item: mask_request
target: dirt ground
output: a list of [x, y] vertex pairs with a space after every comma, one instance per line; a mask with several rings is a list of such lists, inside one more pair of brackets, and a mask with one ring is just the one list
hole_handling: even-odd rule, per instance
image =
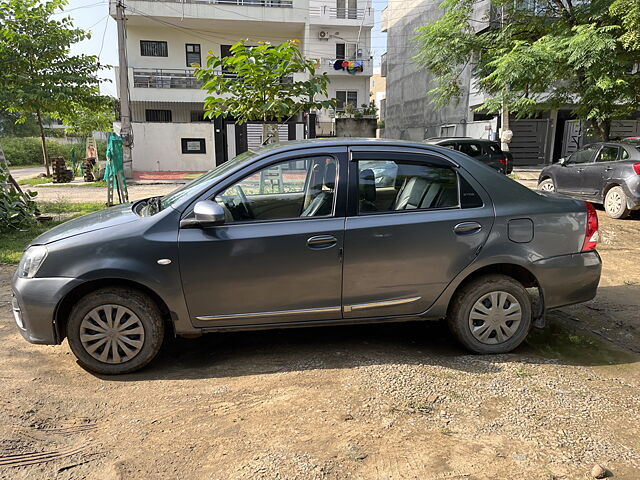
[[596, 300], [550, 313], [546, 330], [532, 332], [529, 342], [510, 355], [470, 356], [454, 343], [444, 325], [437, 322], [217, 334], [192, 340], [176, 339], [167, 342], [158, 359], [141, 372], [118, 377], [98, 377], [80, 369], [66, 345], [52, 347], [28, 345], [17, 333], [11, 314], [9, 284], [14, 267], [0, 265], [0, 478], [123, 479], [142, 478], [277, 479], [587, 479], [596, 461], [606, 467], [616, 479], [640, 479], [640, 217], [615, 222], [600, 212], [604, 272]]

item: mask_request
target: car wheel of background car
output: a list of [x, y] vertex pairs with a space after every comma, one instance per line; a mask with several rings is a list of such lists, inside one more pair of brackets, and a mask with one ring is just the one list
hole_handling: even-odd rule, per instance
[[627, 198], [622, 188], [618, 186], [613, 186], [607, 193], [605, 197], [604, 206], [606, 213], [612, 218], [619, 219], [627, 217], [629, 214], [629, 210], [627, 206]]
[[549, 178], [548, 178], [540, 182], [538, 186], [538, 190], [543, 191], [551, 192], [555, 192], [555, 186], [553, 180]]
[[480, 277], [466, 285], [455, 295], [448, 316], [448, 321], [450, 329], [462, 344], [471, 351], [482, 354], [505, 353], [519, 346], [526, 337], [531, 327], [532, 317], [531, 298], [523, 286], [513, 278], [503, 275], [493, 274]]
[[142, 293], [120, 288], [105, 288], [84, 297], [73, 307], [67, 326], [67, 335], [71, 349], [82, 366], [88, 370], [101, 374], [119, 374], [132, 372], [145, 366], [156, 356], [162, 344], [164, 333], [164, 323], [158, 306], [148, 297]]

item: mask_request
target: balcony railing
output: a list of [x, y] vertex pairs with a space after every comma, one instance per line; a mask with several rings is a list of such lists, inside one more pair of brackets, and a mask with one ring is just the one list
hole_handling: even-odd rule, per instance
[[264, 7], [287, 8], [293, 8], [293, 0], [154, 0], [154, 1], [166, 3], [177, 3], [198, 4], [227, 5], [250, 6]]
[[[133, 84], [134, 88], [153, 88], [176, 89], [198, 89], [202, 88], [203, 83], [193, 76], [193, 70], [184, 69], [151, 69], [133, 68]], [[281, 77], [281, 84], [288, 84], [293, 83], [293, 76]], [[228, 78], [236, 78], [236, 74], [219, 71], [217, 75], [224, 75]]]
[[134, 88], [151, 88], [198, 89], [202, 87], [202, 83], [193, 76], [193, 70], [185, 69], [147, 69], [133, 68], [133, 78]]
[[310, 17], [326, 17], [334, 19], [347, 19], [360, 20], [365, 17], [369, 17], [373, 15], [373, 8], [370, 7], [366, 8], [340, 8], [325, 6], [318, 7], [310, 7], [309, 11]]

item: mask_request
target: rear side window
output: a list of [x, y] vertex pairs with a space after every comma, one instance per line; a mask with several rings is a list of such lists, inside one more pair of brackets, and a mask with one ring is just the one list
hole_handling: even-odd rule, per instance
[[[423, 210], [459, 207], [459, 200], [458, 181], [456, 172], [448, 167], [411, 163], [399, 161], [358, 161], [358, 206], [360, 214], [379, 212], [389, 212], [411, 210]], [[393, 178], [393, 182], [385, 181], [379, 181], [380, 178], [388, 179]]]
[[478, 157], [482, 155], [482, 150], [480, 144], [470, 143], [461, 143], [459, 149], [459, 151], [471, 157]]
[[597, 162], [607, 162], [616, 161], [618, 157], [619, 148], [612, 146], [604, 146], [600, 151], [596, 159]]
[[503, 154], [503, 153], [500, 147], [496, 144], [486, 144], [487, 151], [491, 154]]

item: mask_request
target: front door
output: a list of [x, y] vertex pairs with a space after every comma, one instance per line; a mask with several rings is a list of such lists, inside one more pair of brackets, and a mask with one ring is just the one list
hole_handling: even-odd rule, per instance
[[585, 169], [585, 165], [589, 164], [593, 162], [597, 153], [601, 146], [596, 144], [586, 146], [569, 156], [562, 168], [558, 168], [555, 174], [555, 183], [556, 191], [577, 196], [582, 196], [583, 173]]
[[581, 186], [582, 194], [587, 198], [592, 200], [601, 201], [601, 194], [603, 187], [605, 172], [607, 168], [611, 169], [611, 163], [618, 160], [620, 147], [612, 145], [603, 145], [595, 157], [595, 161], [584, 165], [584, 169], [582, 173], [582, 181]]
[[[427, 310], [457, 274], [472, 262], [485, 241], [494, 221], [493, 207], [489, 199], [473, 179], [462, 174], [445, 159], [425, 153], [370, 151], [353, 151], [350, 169], [350, 210], [346, 221], [343, 293], [343, 318], [376, 317], [419, 314]], [[387, 193], [391, 188], [393, 195]]]
[[206, 228], [186, 228], [179, 231], [180, 266], [184, 292], [190, 315], [194, 324], [203, 327], [299, 322], [341, 318], [342, 255], [344, 233], [344, 213], [338, 203], [341, 154], [336, 148], [335, 154], [290, 158], [251, 172], [238, 181], [222, 186], [209, 197], [224, 207], [227, 218], [224, 225]]

